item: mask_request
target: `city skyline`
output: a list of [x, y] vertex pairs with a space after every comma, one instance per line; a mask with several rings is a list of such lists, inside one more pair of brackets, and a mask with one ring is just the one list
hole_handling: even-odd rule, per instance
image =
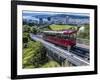
[[[52, 12], [40, 11], [42, 12], [38, 11], [23, 11], [22, 15], [23, 17], [24, 22], [26, 20], [28, 22], [32, 22], [30, 23], [34, 22], [38, 24], [41, 22], [43, 22], [43, 24], [47, 23], [60, 24], [58, 23], [63, 24], [88, 24], [89, 22], [89, 13], [79, 13], [65, 12]], [[49, 17], [50, 21], [48, 19]], [[42, 19], [42, 21], [39, 20]]]

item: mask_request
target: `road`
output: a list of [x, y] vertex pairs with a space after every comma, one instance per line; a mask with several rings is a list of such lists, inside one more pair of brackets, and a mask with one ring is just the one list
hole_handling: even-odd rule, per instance
[[65, 60], [67, 60], [72, 63], [78, 66], [87, 65], [89, 65], [89, 62], [86, 60], [70, 52], [68, 52], [68, 51], [61, 48], [57, 46], [56, 46], [53, 44], [42, 39], [42, 37], [41, 39], [39, 35], [36, 35], [30, 34], [30, 36], [33, 40], [40, 41], [45, 47], [49, 49], [55, 53], [59, 54], [58, 55], [63, 57], [67, 59]]

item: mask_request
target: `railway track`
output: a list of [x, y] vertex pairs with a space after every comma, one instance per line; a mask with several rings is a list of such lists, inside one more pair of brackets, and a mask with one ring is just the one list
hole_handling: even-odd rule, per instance
[[88, 61], [90, 60], [89, 55], [89, 49], [87, 49], [83, 48], [75, 46], [71, 48], [70, 52], [71, 52], [83, 58]]
[[[69, 51], [70, 52], [80, 57], [81, 58], [82, 58], [88, 62], [89, 62], [90, 59], [89, 54], [89, 49], [82, 48], [77, 46], [72, 47]], [[59, 46], [61, 48], [64, 50], [68, 51], [67, 48], [65, 47]], [[54, 45], [57, 46], [58, 47], [58, 45]]]
[[[43, 38], [39, 36], [36, 35], [30, 34], [30, 36], [33, 40], [40, 41], [49, 50], [61, 57], [60, 56], [73, 64], [78, 66], [82, 66], [82, 65], [89, 65], [89, 60], [87, 60], [84, 58], [86, 55], [83, 54], [83, 56], [77, 53], [80, 49], [79, 47], [74, 47], [70, 50], [74, 52], [67, 51], [67, 49], [64, 49], [59, 46], [57, 46], [47, 41], [43, 40]], [[88, 50], [81, 49], [80, 53], [84, 51], [88, 51]], [[76, 49], [74, 50], [74, 49]], [[75, 51], [76, 50], [76, 51]], [[89, 52], [88, 53], [89, 53]]]
[[[75, 46], [71, 48], [70, 51], [72, 53], [84, 59], [89, 62], [90, 59], [89, 54], [89, 49], [84, 48], [77, 46]], [[68, 48], [64, 47], [54, 44], [56, 46], [61, 48], [65, 50], [68, 50], [66, 49]], [[42, 39], [42, 37], [38, 36], [37, 37]], [[49, 42], [49, 41], [48, 40], [48, 42]]]

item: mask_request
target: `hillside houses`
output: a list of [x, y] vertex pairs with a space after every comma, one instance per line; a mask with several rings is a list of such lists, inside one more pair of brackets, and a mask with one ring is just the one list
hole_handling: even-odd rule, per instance
[[90, 21], [88, 16], [82, 16], [72, 15], [60, 14], [56, 14], [52, 16], [46, 16], [45, 14], [45, 17], [39, 16], [36, 18], [38, 19], [34, 18], [34, 17], [28, 20], [29, 19], [26, 20], [27, 19], [24, 20], [23, 21], [27, 20], [26, 21], [30, 23], [41, 24], [39, 25], [48, 24], [70, 24], [75, 25], [79, 24], [77, 25], [81, 24], [79, 25], [84, 24], [89, 24], [89, 20]]

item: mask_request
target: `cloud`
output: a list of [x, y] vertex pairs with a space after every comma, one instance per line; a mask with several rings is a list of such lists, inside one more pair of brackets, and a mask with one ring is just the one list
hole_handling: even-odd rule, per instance
[[30, 19], [32, 17], [30, 16], [23, 16], [23, 19]]
[[39, 15], [39, 14], [43, 15], [41, 14], [45, 15], [49, 15], [60, 14], [73, 15], [85, 16], [89, 16], [89, 13], [79, 13], [67, 12], [53, 12], [41, 11], [42, 12], [38, 11], [31, 11], [25, 10], [24, 9], [23, 14], [28, 14]]

